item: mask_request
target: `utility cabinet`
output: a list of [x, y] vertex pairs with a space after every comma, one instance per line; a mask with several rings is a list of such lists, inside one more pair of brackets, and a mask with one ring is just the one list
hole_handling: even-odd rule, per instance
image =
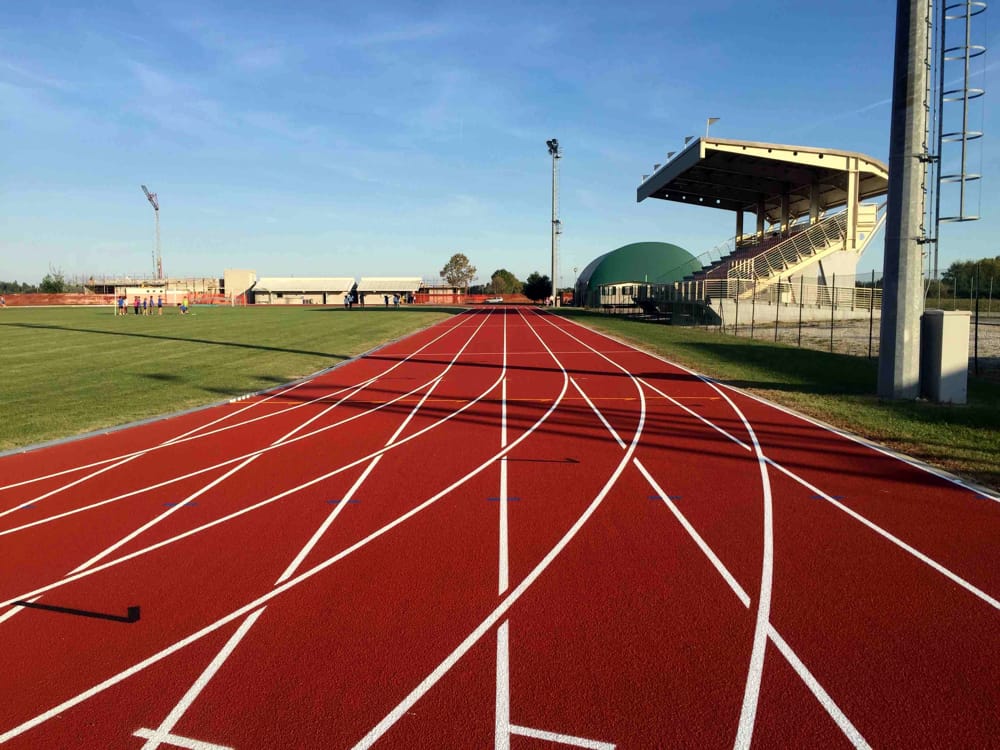
[[920, 385], [921, 395], [930, 400], [944, 403], [965, 404], [967, 400], [970, 313], [963, 311], [926, 310], [921, 319], [920, 364]]

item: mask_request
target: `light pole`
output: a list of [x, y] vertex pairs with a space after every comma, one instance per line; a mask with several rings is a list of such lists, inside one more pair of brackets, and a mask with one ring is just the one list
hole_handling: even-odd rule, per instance
[[714, 117], [708, 117], [706, 123], [706, 127], [705, 136], [707, 140], [709, 133], [709, 129], [711, 125], [719, 121], [722, 118]]
[[554, 138], [546, 141], [549, 153], [552, 157], [552, 225], [551, 229], [552, 303], [554, 307], [558, 305], [557, 292], [557, 270], [558, 236], [561, 232], [561, 223], [558, 217], [558, 161], [561, 157], [558, 140]]

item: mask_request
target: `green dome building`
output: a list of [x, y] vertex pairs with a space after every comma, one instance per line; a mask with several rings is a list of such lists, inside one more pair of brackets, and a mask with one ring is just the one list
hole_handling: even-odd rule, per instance
[[702, 267], [692, 254], [677, 245], [660, 242], [639, 242], [623, 246], [597, 257], [583, 269], [577, 280], [575, 290], [575, 304], [586, 307], [598, 307], [609, 304], [624, 305], [631, 303], [634, 296], [640, 296], [640, 288], [652, 284], [667, 284], [679, 281]]

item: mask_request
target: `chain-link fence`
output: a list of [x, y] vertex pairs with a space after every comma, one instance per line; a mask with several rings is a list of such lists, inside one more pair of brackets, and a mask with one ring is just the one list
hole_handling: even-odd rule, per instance
[[[883, 277], [878, 271], [865, 275], [831, 275], [828, 281], [800, 276], [790, 280], [763, 281], [741, 278], [659, 284], [638, 283], [609, 285], [600, 289], [600, 309], [605, 312], [658, 322], [699, 326], [735, 336], [782, 343], [832, 352], [874, 358], [879, 354]], [[1000, 298], [1000, 279], [978, 275], [968, 279], [958, 277], [926, 284], [925, 309], [970, 311], [970, 373], [1000, 380]]]

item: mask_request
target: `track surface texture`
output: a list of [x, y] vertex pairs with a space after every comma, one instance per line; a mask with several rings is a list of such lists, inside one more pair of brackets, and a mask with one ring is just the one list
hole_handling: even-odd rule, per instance
[[0, 744], [15, 748], [676, 748], [999, 747], [1000, 738], [1000, 502], [990, 496], [562, 319], [529, 308], [485, 308], [463, 314], [301, 383], [196, 413], [0, 458]]

